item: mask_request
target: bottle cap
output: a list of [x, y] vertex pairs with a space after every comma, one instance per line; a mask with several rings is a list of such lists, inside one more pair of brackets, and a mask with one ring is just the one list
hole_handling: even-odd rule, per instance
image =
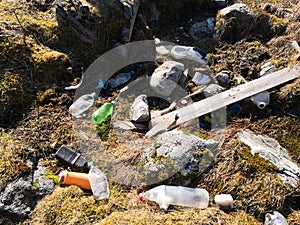
[[141, 201], [145, 201], [146, 199], [146, 197], [145, 192], [143, 192], [139, 194], [139, 198]]

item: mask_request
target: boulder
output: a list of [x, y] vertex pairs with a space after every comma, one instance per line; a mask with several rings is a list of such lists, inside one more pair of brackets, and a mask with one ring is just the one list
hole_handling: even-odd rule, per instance
[[230, 6], [220, 10], [217, 15], [216, 22], [216, 31], [221, 40], [227, 41], [233, 43], [245, 37], [245, 33], [249, 30], [249, 24], [255, 23], [254, 22], [254, 17], [252, 13], [246, 4], [241, 3], [237, 3]]
[[[155, 177], [160, 181], [159, 179], [168, 178], [167, 176], [171, 177], [174, 173], [178, 172], [182, 175], [189, 175], [194, 172], [201, 172], [210, 165], [213, 159], [217, 146], [217, 142], [213, 140], [205, 140], [199, 137], [192, 134], [186, 134], [181, 130], [175, 129], [159, 135], [156, 140], [155, 144], [146, 149], [144, 155], [145, 160], [147, 163], [143, 166], [147, 176]], [[162, 178], [160, 173], [164, 171], [170, 174], [165, 174]]]
[[176, 88], [184, 70], [184, 65], [181, 63], [173, 61], [166, 61], [159, 67], [155, 70], [150, 79], [150, 85], [153, 91], [154, 91], [158, 94], [164, 97], [170, 96], [175, 88]]
[[21, 177], [7, 185], [4, 190], [0, 194], [0, 214], [10, 215], [16, 218], [25, 218], [34, 208], [39, 200], [41, 200], [44, 196], [53, 192], [54, 188], [54, 181], [45, 177], [46, 173], [46, 169], [39, 164], [35, 166], [33, 161], [27, 163], [32, 165], [31, 173], [27, 175]]
[[283, 181], [289, 183], [291, 186], [296, 187], [300, 177], [300, 169], [297, 164], [292, 161], [286, 149], [283, 148], [276, 140], [266, 136], [254, 134], [251, 130], [246, 130], [238, 133], [239, 139], [245, 144], [251, 148], [251, 154], [253, 155], [257, 153], [259, 154], [259, 156], [268, 161], [277, 167], [281, 171], [278, 175]]
[[192, 26], [189, 30], [189, 33], [195, 41], [205, 40], [206, 39], [213, 38], [215, 33], [214, 26], [215, 28], [215, 18], [211, 17], [210, 17], [205, 20], [194, 24]]

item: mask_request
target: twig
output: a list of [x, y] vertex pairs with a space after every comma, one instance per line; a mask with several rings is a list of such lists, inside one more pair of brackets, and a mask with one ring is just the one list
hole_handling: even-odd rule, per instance
[[17, 20], [17, 21], [19, 24], [22, 30], [23, 34], [23, 39], [25, 46], [29, 47], [28, 46], [26, 42], [26, 34], [25, 36], [26, 30], [22, 25], [16, 13], [16, 11], [13, 11], [14, 14]]

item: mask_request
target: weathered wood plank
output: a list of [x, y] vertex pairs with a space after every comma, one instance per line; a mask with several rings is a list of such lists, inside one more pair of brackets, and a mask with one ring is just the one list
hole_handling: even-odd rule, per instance
[[[150, 137], [153, 136], [159, 132], [166, 130], [172, 125], [171, 127], [175, 127], [181, 124], [190, 120], [214, 111], [236, 102], [259, 93], [267, 90], [279, 85], [285, 83], [298, 77], [300, 77], [300, 64], [298, 64], [293, 66], [280, 70], [268, 75], [254, 80], [238, 86], [231, 89], [215, 95], [200, 101], [171, 112], [164, 115], [156, 118], [151, 121], [153, 127], [147, 132], [146, 137]], [[174, 118], [177, 120], [167, 122], [169, 118]]]

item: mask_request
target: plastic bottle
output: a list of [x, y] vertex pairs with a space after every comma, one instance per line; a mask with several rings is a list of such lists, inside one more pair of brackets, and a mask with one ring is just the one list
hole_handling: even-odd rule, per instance
[[269, 213], [268, 212], [265, 216], [265, 225], [288, 225], [288, 224], [284, 216], [278, 212], [276, 211], [274, 211], [273, 214]]
[[112, 78], [108, 80], [108, 85], [109, 83], [110, 87], [115, 88], [123, 84], [124, 84], [130, 80], [132, 75], [134, 74], [134, 71], [131, 71], [126, 73], [122, 73], [118, 74], [115, 78]]
[[110, 193], [109, 188], [108, 182], [106, 177], [104, 173], [99, 169], [94, 166], [91, 166], [88, 176], [92, 191], [94, 196], [96, 200], [99, 200], [108, 198]]
[[183, 46], [176, 46], [172, 48], [171, 52], [171, 56], [175, 58], [176, 59], [186, 59], [194, 61], [199, 63], [206, 64], [208, 63], [208, 57], [206, 53], [202, 50], [199, 48]]
[[187, 206], [188, 207], [202, 208], [203, 209], [208, 207], [209, 199], [209, 193], [205, 189], [195, 188], [191, 188], [179, 186], [173, 186], [161, 185], [145, 192], [139, 193], [139, 197], [141, 201], [147, 200], [154, 201], [159, 204], [160, 208], [165, 210], [171, 205]]
[[83, 113], [93, 106], [94, 104], [96, 94], [94, 91], [93, 93], [84, 95], [77, 99], [69, 108], [69, 110], [70, 114], [76, 118], [81, 118]]
[[97, 110], [92, 114], [92, 119], [95, 124], [99, 124], [105, 121], [108, 117], [112, 115], [113, 111], [113, 103], [105, 103]]
[[82, 188], [87, 190], [91, 190], [91, 186], [89, 180], [88, 174], [84, 173], [72, 172], [65, 170], [59, 174], [59, 181], [61, 184], [72, 185], [76, 185]]
[[270, 100], [270, 93], [267, 91], [263, 91], [265, 92], [262, 92], [251, 97], [251, 101], [256, 105], [257, 105], [259, 109], [264, 109], [268, 104], [269, 106]]

